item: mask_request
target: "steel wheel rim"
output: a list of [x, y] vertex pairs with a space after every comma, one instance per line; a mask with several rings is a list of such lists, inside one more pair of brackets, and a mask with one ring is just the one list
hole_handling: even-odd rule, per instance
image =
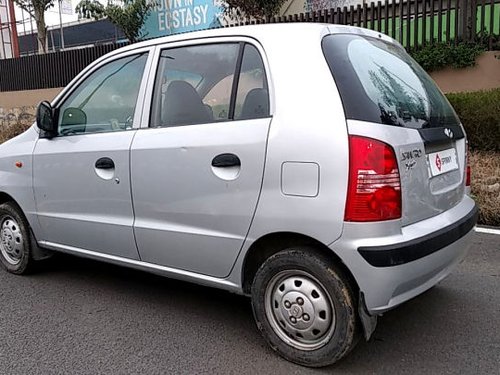
[[2, 255], [7, 262], [12, 265], [16, 265], [20, 263], [22, 259], [24, 251], [24, 239], [19, 225], [16, 220], [9, 216], [4, 216], [0, 226], [0, 251]]
[[334, 332], [336, 323], [334, 306], [330, 296], [320, 282], [309, 273], [299, 270], [288, 270], [277, 273], [269, 282], [265, 293], [265, 310], [267, 318], [274, 332], [286, 343], [296, 349], [308, 351], [319, 349], [328, 343]]

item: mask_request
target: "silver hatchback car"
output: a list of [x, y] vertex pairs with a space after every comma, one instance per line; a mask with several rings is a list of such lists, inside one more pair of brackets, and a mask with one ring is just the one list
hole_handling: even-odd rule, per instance
[[271, 347], [288, 360], [315, 368], [331, 364], [346, 355], [363, 335], [368, 340], [375, 328], [378, 315], [424, 292], [446, 277], [465, 256], [477, 217], [476, 203], [466, 194], [469, 178], [466, 137], [458, 117], [434, 83], [395, 40], [379, 33], [354, 27], [319, 24], [281, 24], [211, 30], [157, 39], [121, 48], [95, 61], [75, 78], [52, 103], [40, 103], [36, 126], [0, 146], [0, 261], [7, 271], [23, 275], [39, 260], [61, 252], [102, 260], [251, 296], [257, 326]]

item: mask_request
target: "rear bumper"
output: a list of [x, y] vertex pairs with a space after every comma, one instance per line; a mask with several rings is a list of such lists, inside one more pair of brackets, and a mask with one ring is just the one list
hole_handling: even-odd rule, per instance
[[[401, 228], [399, 222], [386, 223], [356, 224], [346, 223], [342, 237], [329, 246], [343, 261], [351, 271], [365, 297], [366, 306], [369, 314], [380, 314], [422, 293], [444, 279], [466, 255], [477, 218], [477, 208], [473, 200], [466, 195], [461, 203], [448, 211], [429, 219]], [[395, 233], [390, 235], [381, 236], [380, 233]]]
[[401, 243], [391, 245], [370, 247], [368, 246], [359, 247], [358, 250], [362, 257], [371, 265], [377, 267], [391, 267], [408, 263], [427, 256], [441, 250], [459, 240], [471, 231], [474, 227], [478, 218], [478, 210], [476, 206], [468, 214], [457, 222], [450, 225], [435, 232], [413, 240]]

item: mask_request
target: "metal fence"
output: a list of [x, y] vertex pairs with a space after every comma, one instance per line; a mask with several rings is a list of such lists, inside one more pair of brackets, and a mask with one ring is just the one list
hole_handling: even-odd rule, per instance
[[438, 42], [456, 43], [461, 40], [468, 41], [474, 41], [481, 38], [491, 50], [500, 33], [500, 0], [426, 0], [392, 1], [386, 0], [348, 7], [327, 9], [322, 11], [261, 19], [245, 20], [232, 24], [232, 26], [267, 23], [302, 22], [319, 22], [357, 26], [374, 30], [387, 34], [397, 40], [407, 49], [418, 48], [427, 44]]
[[125, 44], [106, 44], [78, 49], [68, 50], [52, 53], [22, 57], [21, 58], [0, 60], [0, 92], [51, 88], [62, 87], [69, 83], [80, 71], [93, 61], [111, 51], [124, 45]]
[[[299, 22], [320, 22], [360, 26], [385, 33], [396, 39], [409, 50], [437, 42], [456, 43], [460, 40], [475, 41], [479, 39], [491, 49], [500, 43], [500, 0], [415, 0], [392, 2], [386, 0], [360, 5], [326, 10], [318, 12], [296, 14], [290, 16], [276, 17], [259, 20], [248, 20], [236, 23], [229, 26], [268, 23]], [[14, 59], [0, 60], [0, 91], [10, 91], [60, 87], [64, 86], [87, 65], [99, 57], [123, 45], [109, 44], [80, 49], [69, 50], [41, 55], [30, 56]]]

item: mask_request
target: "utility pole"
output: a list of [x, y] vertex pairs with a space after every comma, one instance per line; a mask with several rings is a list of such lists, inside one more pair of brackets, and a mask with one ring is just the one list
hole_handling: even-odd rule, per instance
[[16, 21], [14, 8], [12, 0], [8, 0], [9, 16], [11, 27], [11, 33], [12, 53], [13, 57], [19, 57], [19, 49], [18, 38]]
[[29, 15], [30, 23], [31, 33], [31, 37], [33, 48], [33, 53], [36, 54], [37, 48], [37, 43], [36, 38], [34, 33], [33, 24], [33, 20], [31, 16], [32, 15]]
[[63, 50], [65, 48], [64, 41], [63, 27], [62, 20], [62, 0], [59, 0], [59, 10], [60, 26], [60, 30], [61, 46], [61, 50]]
[[23, 27], [24, 35], [26, 35], [26, 26], [24, 16], [24, 11], [21, 7], [21, 11], [22, 19]]

